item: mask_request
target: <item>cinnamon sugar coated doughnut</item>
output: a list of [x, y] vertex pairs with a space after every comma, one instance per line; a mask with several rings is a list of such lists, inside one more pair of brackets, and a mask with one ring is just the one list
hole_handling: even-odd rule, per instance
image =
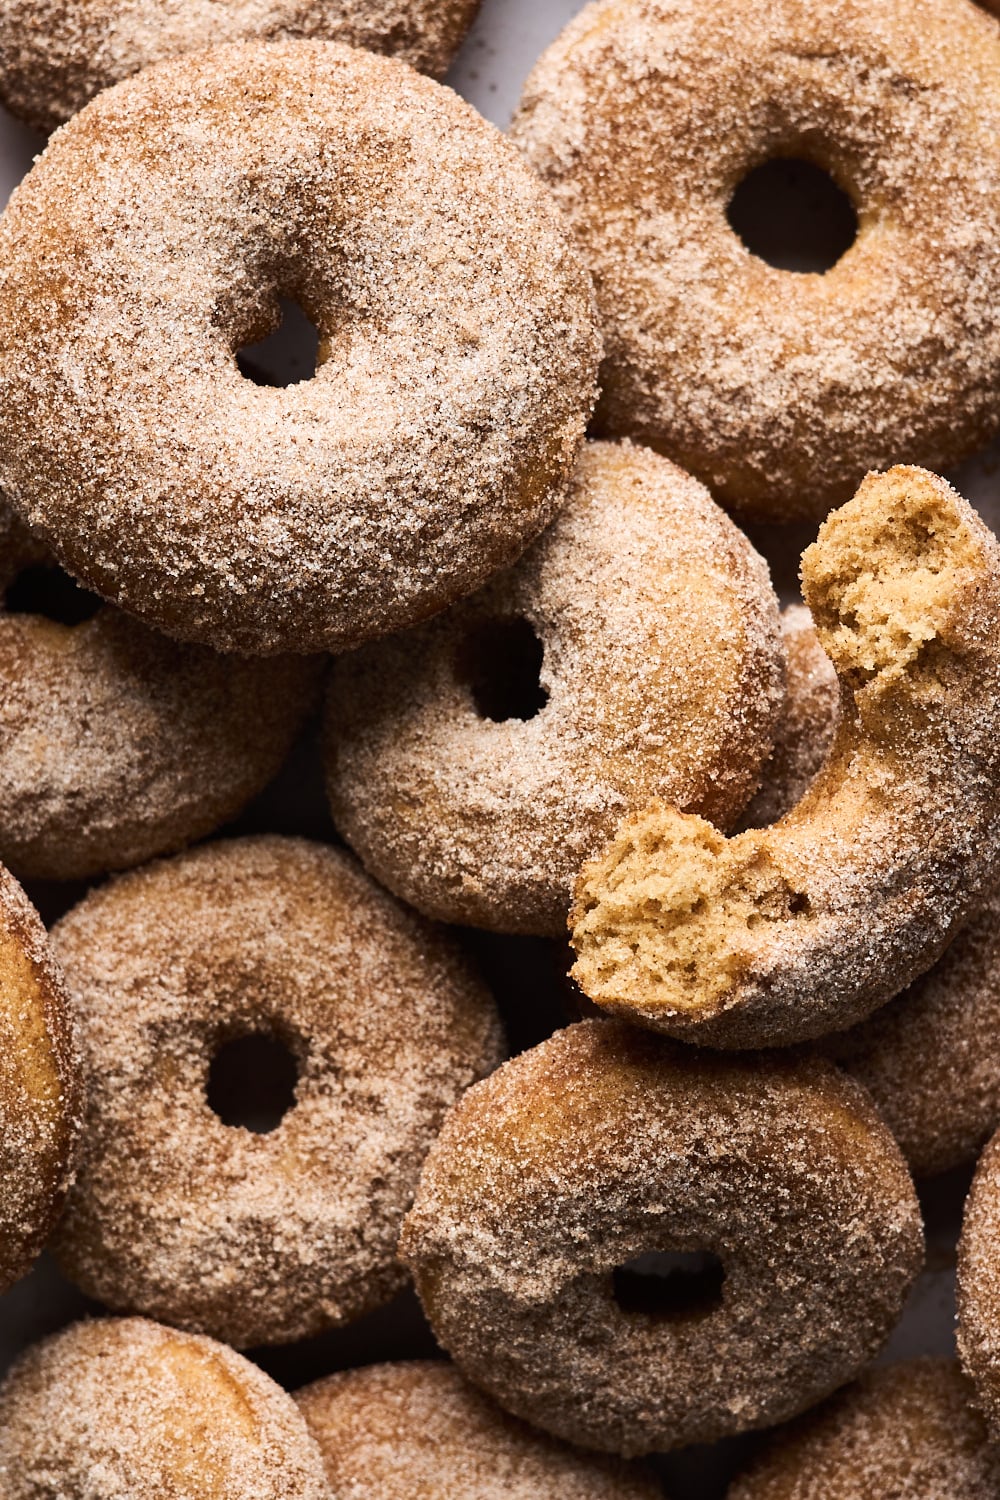
[[377, 1365], [328, 1376], [296, 1392], [294, 1397], [323, 1455], [331, 1488], [338, 1500], [413, 1500], [520, 1500], [662, 1500], [661, 1488], [637, 1465], [627, 1465], [580, 1453], [511, 1418], [468, 1384], [451, 1364], [436, 1360]]
[[944, 481], [917, 468], [899, 467], [867, 478], [854, 499], [830, 517], [803, 558], [803, 586], [821, 644], [833, 661], [842, 689], [841, 720], [828, 760], [797, 806], [775, 825], [726, 838], [703, 820], [658, 803], [622, 824], [610, 846], [581, 873], [574, 916], [575, 980], [595, 1003], [642, 1024], [715, 1046], [768, 1046], [815, 1037], [861, 1019], [930, 967], [995, 885], [1000, 848], [1000, 545], [978, 516]]
[[[862, 1089], [827, 1063], [759, 1057], [745, 1062], [693, 1051], [613, 1021], [580, 1022], [511, 1061], [467, 1093], [449, 1115], [428, 1157], [400, 1244], [435, 1334], [465, 1374], [517, 1415], [566, 1440], [627, 1455], [672, 1448], [774, 1423], [798, 1413], [862, 1370], [891, 1330], [922, 1259], [919, 1205], [899, 1150]], [[721, 1262], [722, 1284], [693, 1281], [697, 1294], [667, 1315], [635, 1305], [621, 1276], [643, 1256], [665, 1252], [704, 1252]]]
[[[936, 468], [946, 467], [988, 440], [1000, 420], [994, 395], [1000, 376], [1000, 42], [995, 21], [964, 0], [824, 0], [740, 0], [717, 6], [698, 0], [598, 0], [582, 9], [538, 62], [525, 87], [512, 136], [560, 202], [594, 276], [606, 346], [597, 428], [606, 435], [628, 435], [657, 448], [705, 482], [725, 505], [761, 519], [819, 518], [851, 494], [866, 472], [904, 459]], [[750, 253], [726, 219], [732, 195], [752, 170], [774, 158], [805, 159], [827, 172], [852, 201], [857, 217], [857, 240], [825, 275], [779, 269]]]
[[607, 840], [621, 816], [658, 794], [727, 827], [755, 788], [780, 709], [783, 683], [777, 607], [765, 564], [697, 482], [646, 449], [589, 443], [577, 463], [565, 507], [550, 528], [513, 568], [423, 628], [377, 642], [335, 663], [327, 711], [327, 785], [336, 826], [379, 880], [429, 916], [506, 931], [563, 934], [578, 866]]
[[74, 1173], [80, 1123], [80, 1062], [75, 1048], [65, 984], [38, 916], [14, 878], [0, 864], [0, 1292], [25, 1274], [50, 1237]]
[[820, 643], [807, 607], [793, 604], [782, 611], [781, 624], [785, 652], [786, 696], [775, 731], [773, 751], [761, 774], [761, 786], [740, 817], [740, 827], [762, 827], [778, 820], [798, 803], [824, 763], [832, 745], [839, 720], [839, 685], [834, 667]]
[[[599, 350], [590, 281], [569, 244], [554, 204], [505, 139], [453, 93], [397, 62], [328, 42], [239, 43], [158, 65], [100, 95], [57, 134], [12, 198], [0, 224], [0, 393], [5, 419], [0, 488], [78, 579], [169, 635], [254, 654], [343, 648], [429, 616], [513, 560], [554, 515], [591, 411]], [[234, 356], [278, 324], [278, 295], [295, 298], [320, 331], [316, 376], [284, 388], [263, 388], [242, 377]]]
[[729, 1489], [726, 1500], [993, 1500], [1000, 1495], [1000, 1450], [992, 1444], [982, 1418], [972, 1407], [970, 1387], [953, 1361], [922, 1359], [874, 1371], [823, 1407], [765, 1441], [764, 1449]]
[[958, 934], [935, 965], [902, 993], [861, 1024], [823, 1040], [824, 1051], [846, 1068], [868, 1089], [916, 1177], [927, 1177], [973, 1160], [985, 1142], [1000, 1126], [1000, 1057], [991, 1039], [1000, 1034], [1000, 895], [994, 894], [975, 918]]
[[[22, 878], [63, 880], [91, 877], [172, 851], [208, 833], [238, 813], [277, 772], [316, 700], [321, 674], [319, 659], [288, 656], [265, 661], [220, 656], [207, 648], [171, 642], [109, 606], [69, 626], [35, 613], [0, 610], [0, 858]], [[25, 568], [43, 573], [51, 560], [30, 534], [13, 535], [6, 506], [0, 511], [0, 587], [8, 592]]]
[[975, 1387], [977, 1400], [986, 1417], [994, 1440], [1000, 1442], [1000, 1133], [992, 1137], [980, 1157], [966, 1203], [958, 1249], [957, 1301], [958, 1305], [958, 1350], [962, 1365]]
[[0, 1388], [0, 1485], [5, 1500], [162, 1500], [330, 1500], [320, 1454], [291, 1398], [256, 1366], [223, 1344], [135, 1318], [79, 1322], [32, 1348], [19, 1359]]
[[[242, 1345], [291, 1341], [351, 1320], [389, 1299], [406, 1279], [395, 1254], [400, 1222], [412, 1198], [423, 1158], [450, 1103], [503, 1056], [499, 1024], [490, 998], [447, 937], [401, 908], [337, 849], [274, 836], [217, 843], [133, 873], [92, 892], [53, 929], [53, 943], [68, 975], [79, 1025], [87, 1095], [86, 1136], [79, 1173], [53, 1244], [58, 1260], [72, 1280], [110, 1307], [143, 1313]], [[293, 1105], [269, 1134], [225, 1124], [207, 1102], [209, 1066], [225, 1043], [248, 1034], [275, 1037], [292, 1053], [298, 1069]]]
[[57, 0], [0, 0], [0, 98], [10, 111], [40, 130], [51, 130], [81, 109], [94, 95], [156, 61], [219, 44], [253, 38], [266, 41], [302, 37], [331, 40], [397, 56], [425, 73], [443, 74], [476, 12], [478, 0], [246, 0], [220, 5], [211, 0]]

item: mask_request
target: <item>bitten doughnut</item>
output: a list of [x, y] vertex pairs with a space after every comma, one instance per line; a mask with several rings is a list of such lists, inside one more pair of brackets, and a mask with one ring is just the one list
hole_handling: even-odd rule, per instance
[[958, 1350], [962, 1366], [976, 1388], [977, 1399], [987, 1419], [994, 1441], [1000, 1441], [1000, 1133], [991, 1138], [980, 1158], [966, 1203], [958, 1251], [957, 1301], [958, 1307]]
[[[95, 599], [96, 613], [70, 626], [36, 614], [0, 609], [0, 858], [22, 878], [60, 880], [86, 878], [142, 862], [208, 834], [237, 813], [276, 774], [317, 697], [321, 668], [318, 659], [288, 656], [267, 661], [221, 656], [203, 647], [174, 643]], [[0, 590], [7, 592], [20, 576], [45, 569], [53, 561], [0, 503]]]
[[821, 1047], [865, 1085], [897, 1140], [915, 1177], [927, 1177], [971, 1161], [1000, 1125], [1000, 1054], [986, 1039], [1000, 1035], [1000, 895], [994, 894], [975, 918], [957, 935], [935, 966], [863, 1023], [824, 1039]]
[[773, 751], [761, 774], [761, 786], [741, 815], [739, 827], [763, 827], [779, 819], [799, 802], [824, 763], [832, 746], [840, 714], [840, 690], [835, 668], [820, 643], [807, 607], [792, 604], [782, 611], [781, 626], [785, 652], [786, 696], [775, 730]]
[[[590, 280], [570, 246], [554, 203], [505, 138], [455, 94], [395, 61], [327, 42], [237, 43], [152, 67], [99, 96], [57, 134], [12, 198], [0, 225], [0, 398], [4, 415], [0, 489], [84, 584], [171, 635], [249, 654], [341, 649], [427, 617], [514, 560], [556, 512], [591, 410], [599, 351]], [[297, 300], [320, 333], [316, 376], [284, 388], [264, 388], [241, 376], [235, 355], [278, 325], [280, 295]]]
[[803, 586], [821, 644], [833, 661], [842, 689], [841, 719], [828, 760], [799, 803], [776, 824], [727, 839], [707, 822], [658, 803], [623, 823], [605, 852], [582, 871], [574, 912], [575, 980], [589, 997], [604, 1008], [678, 1036], [721, 1047], [772, 1045], [811, 1038], [860, 1020], [929, 968], [994, 887], [1000, 852], [1000, 545], [978, 516], [944, 481], [917, 468], [901, 467], [866, 478], [855, 498], [830, 517], [802, 558]]
[[[243, 1346], [294, 1340], [357, 1317], [390, 1297], [406, 1279], [394, 1253], [400, 1222], [412, 1198], [423, 1157], [448, 1106], [503, 1055], [493, 1003], [446, 936], [398, 906], [338, 850], [297, 840], [265, 837], [214, 844], [129, 874], [89, 894], [53, 931], [53, 944], [66, 970], [78, 1018], [87, 1097], [85, 1142], [79, 1172], [53, 1246], [62, 1268], [87, 1292], [115, 1309], [139, 1312]], [[263, 1034], [284, 1043], [298, 1067], [293, 1103], [270, 1134], [223, 1123], [207, 1099], [210, 1061], [233, 1038]]]
[[17, 1361], [0, 1388], [0, 1487], [6, 1500], [118, 1500], [329, 1500], [320, 1453], [292, 1399], [259, 1368], [223, 1344], [139, 1319], [103, 1319], [75, 1324], [32, 1348]]
[[0, 864], [0, 1293], [24, 1275], [47, 1241], [62, 1208], [75, 1163], [80, 1122], [80, 1063], [75, 1049], [65, 985], [39, 917], [14, 879]]
[[[943, 468], [988, 441], [1000, 418], [995, 398], [1000, 372], [1000, 42], [995, 21], [962, 0], [864, 0], [739, 0], [720, 6], [697, 0], [600, 0], [583, 8], [539, 61], [528, 81], [511, 134], [555, 194], [594, 275], [606, 347], [597, 427], [606, 436], [630, 436], [659, 449], [709, 485], [717, 500], [758, 519], [820, 518], [851, 494], [867, 470], [906, 460]], [[778, 269], [750, 252], [726, 219], [733, 192], [754, 169], [775, 158], [805, 159], [828, 174], [851, 201], [857, 217], [857, 239], [825, 275]]]
[[466, 1382], [451, 1364], [438, 1360], [377, 1365], [333, 1375], [295, 1392], [295, 1399], [321, 1451], [332, 1492], [340, 1500], [411, 1500], [415, 1494], [423, 1500], [662, 1500], [662, 1489], [637, 1465], [618, 1464], [573, 1450], [511, 1418]]
[[221, 5], [205, 0], [41, 0], [0, 0], [0, 98], [9, 110], [39, 130], [50, 131], [80, 110], [94, 95], [152, 63], [214, 45], [248, 39], [310, 38], [333, 40], [401, 58], [424, 73], [443, 75], [476, 12], [478, 0], [262, 0]]
[[783, 678], [777, 607], [764, 562], [695, 480], [646, 449], [588, 443], [575, 468], [566, 505], [554, 523], [516, 566], [420, 630], [397, 635], [339, 659], [332, 676], [327, 716], [327, 782], [335, 824], [379, 880], [431, 917], [507, 931], [563, 935], [576, 871], [608, 840], [620, 818], [657, 794], [728, 827], [757, 785], [781, 707]]
[[[898, 1148], [862, 1089], [826, 1062], [761, 1057], [744, 1061], [694, 1051], [612, 1021], [580, 1022], [518, 1057], [469, 1091], [449, 1115], [429, 1155], [400, 1244], [435, 1334], [465, 1374], [515, 1414], [564, 1439], [626, 1455], [669, 1449], [775, 1423], [801, 1411], [862, 1370], [891, 1329], [922, 1260], [922, 1231], [915, 1193]], [[700, 1274], [691, 1273], [675, 1299], [649, 1295], [648, 1261], [664, 1253], [709, 1257]]]
[[971, 1405], [971, 1390], [954, 1361], [923, 1359], [873, 1371], [814, 1413], [766, 1439], [762, 1451], [729, 1489], [726, 1500], [993, 1500], [1000, 1492], [1000, 1451], [991, 1442], [983, 1420]]

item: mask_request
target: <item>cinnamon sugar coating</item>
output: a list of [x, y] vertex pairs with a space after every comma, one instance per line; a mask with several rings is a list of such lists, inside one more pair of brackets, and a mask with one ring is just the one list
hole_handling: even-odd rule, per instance
[[861, 1381], [791, 1427], [777, 1431], [728, 1491], [727, 1500], [995, 1500], [1000, 1494], [1000, 1449], [992, 1444], [982, 1418], [972, 1405], [972, 1390], [954, 1361], [922, 1359], [869, 1372]]
[[50, 131], [81, 109], [94, 95], [157, 61], [211, 46], [255, 38], [265, 41], [293, 38], [332, 40], [398, 57], [424, 73], [443, 75], [475, 14], [479, 0], [228, 0], [223, 6], [212, 0], [23, 0], [0, 0], [0, 99], [11, 112], [39, 130]]
[[15, 1364], [0, 1389], [0, 1486], [5, 1500], [259, 1500], [330, 1500], [320, 1454], [291, 1398], [259, 1368], [223, 1344], [132, 1317], [81, 1322], [32, 1347]]
[[958, 1351], [964, 1371], [974, 1384], [978, 1402], [985, 1415], [995, 1441], [1000, 1441], [1000, 1133], [991, 1138], [980, 1158], [966, 1203], [958, 1251], [957, 1303], [958, 1307]]
[[708, 823], [659, 803], [622, 824], [608, 849], [581, 874], [574, 913], [575, 980], [594, 1002], [644, 1025], [715, 1046], [767, 1046], [816, 1037], [859, 1021], [928, 969], [994, 887], [1000, 852], [1000, 545], [978, 516], [944, 481], [917, 468], [899, 467], [867, 478], [854, 499], [830, 517], [803, 556], [803, 584], [820, 642], [834, 663], [842, 690], [840, 722], [830, 756], [800, 802], [775, 825], [726, 839]]
[[761, 774], [761, 786], [740, 817], [739, 827], [763, 827], [778, 820], [798, 803], [825, 762], [833, 742], [840, 715], [840, 690], [834, 666], [820, 643], [807, 607], [793, 604], [782, 611], [781, 624], [786, 674], [786, 696], [775, 730], [773, 751]]
[[[657, 794], [728, 827], [755, 787], [780, 709], [783, 685], [777, 607], [765, 564], [697, 482], [646, 449], [600, 443], [586, 445], [575, 469], [565, 508], [517, 565], [426, 626], [370, 645], [334, 664], [327, 713], [327, 782], [335, 824], [378, 879], [429, 916], [505, 931], [563, 934], [576, 871], [611, 835], [619, 819]], [[511, 664], [519, 645], [538, 648], [538, 686], [527, 710], [511, 698]], [[533, 663], [523, 663], [531, 688]]]
[[[277, 772], [317, 698], [322, 668], [319, 659], [288, 656], [265, 661], [223, 656], [203, 647], [173, 643], [109, 606], [71, 627], [36, 614], [0, 612], [0, 857], [21, 879], [84, 879], [173, 851], [209, 833], [237, 814]], [[52, 557], [0, 504], [0, 588], [6, 589], [25, 566], [45, 567]]]
[[[144, 1313], [242, 1346], [293, 1340], [351, 1320], [388, 1299], [406, 1279], [394, 1253], [400, 1222], [412, 1198], [423, 1158], [450, 1103], [503, 1056], [499, 1024], [490, 998], [447, 937], [397, 905], [340, 851], [299, 840], [268, 837], [221, 842], [126, 875], [88, 895], [53, 931], [53, 944], [66, 970], [78, 1018], [87, 1094], [86, 1140], [80, 1170], [53, 1246], [62, 1267], [83, 1289], [113, 1308]], [[299, 1069], [294, 1104], [267, 1135], [222, 1123], [205, 1097], [210, 1061], [227, 1040], [258, 1032], [278, 1038], [291, 1052]]]
[[[429, 1154], [400, 1245], [435, 1333], [464, 1373], [514, 1413], [565, 1439], [626, 1456], [699, 1442], [783, 1420], [806, 1408], [865, 1367], [889, 1332], [922, 1259], [922, 1232], [913, 1187], [897, 1146], [862, 1089], [827, 1063], [763, 1056], [742, 1060], [693, 1051], [613, 1021], [580, 1022], [508, 1063], [462, 1097]], [[659, 1316], [625, 1301], [612, 1273], [648, 1253], [697, 1251], [718, 1256], [724, 1275], [721, 1294]]]
[[65, 984], [39, 917], [14, 878], [0, 864], [0, 1292], [24, 1275], [47, 1241], [62, 1208], [75, 1166], [80, 1126], [80, 1060], [75, 1047]]
[[331, 1488], [338, 1500], [411, 1500], [415, 1494], [422, 1500], [662, 1500], [662, 1490], [640, 1466], [616, 1463], [571, 1449], [510, 1417], [466, 1382], [452, 1364], [436, 1360], [373, 1365], [329, 1376], [295, 1392], [295, 1399], [323, 1455]]
[[[555, 205], [505, 138], [451, 92], [398, 62], [329, 42], [237, 43], [155, 66], [100, 95], [56, 135], [13, 197], [0, 225], [0, 392], [5, 422], [0, 489], [84, 584], [171, 635], [249, 654], [345, 648], [429, 616], [513, 560], [556, 513], [592, 407], [599, 350], [590, 280], [569, 243]], [[235, 354], [277, 325], [279, 294], [296, 299], [320, 332], [316, 376], [286, 388], [262, 388], [241, 376]]]
[[[823, 0], [732, 0], [597, 0], [577, 15], [538, 62], [525, 87], [511, 135], [560, 202], [594, 276], [606, 346], [597, 430], [655, 446], [706, 483], [723, 504], [761, 519], [818, 518], [849, 497], [867, 470], [904, 460], [943, 469], [988, 440], [1000, 421], [995, 395], [1000, 373], [1000, 38], [995, 21], [964, 0]], [[751, 253], [728, 224], [727, 209], [735, 189], [754, 168], [776, 157], [804, 158], [828, 173], [853, 202], [859, 226], [855, 243], [825, 275], [777, 269]]]

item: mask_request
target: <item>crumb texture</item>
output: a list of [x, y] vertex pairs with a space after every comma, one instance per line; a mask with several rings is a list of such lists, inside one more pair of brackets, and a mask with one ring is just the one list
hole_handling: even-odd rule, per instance
[[[513, 1413], [562, 1438], [630, 1456], [710, 1440], [790, 1418], [854, 1376], [872, 1359], [897, 1318], [922, 1258], [922, 1230], [914, 1190], [898, 1148], [862, 1089], [827, 1062], [759, 1057], [744, 1061], [692, 1050], [603, 1018], [578, 1023], [506, 1064], [468, 1092], [450, 1114], [428, 1158], [400, 1244], [436, 1336], [464, 1373]], [[714, 1254], [724, 1270], [721, 1298], [662, 1317], [624, 1303], [617, 1294], [614, 1272], [644, 1255], [688, 1252]]]
[[[448, 937], [398, 906], [339, 851], [297, 840], [265, 837], [214, 844], [119, 878], [91, 893], [54, 928], [52, 941], [68, 975], [83, 1050], [87, 1103], [85, 1143], [80, 1170], [54, 1244], [61, 1266], [88, 1294], [121, 1311], [138, 1311], [242, 1346], [294, 1340], [351, 1320], [388, 1299], [405, 1280], [395, 1254], [400, 1222], [412, 1198], [423, 1158], [449, 1105], [504, 1054], [495, 1007]], [[272, 1035], [294, 1055], [298, 1074], [293, 1105], [268, 1134], [222, 1123], [206, 1096], [210, 1060], [224, 1043], [248, 1034]]]
[[[590, 280], [570, 244], [554, 203], [507, 140], [455, 94], [400, 63], [331, 42], [237, 43], [157, 65], [101, 94], [59, 131], [13, 196], [0, 225], [0, 397], [6, 417], [0, 488], [76, 578], [169, 635], [247, 654], [340, 649], [428, 617], [515, 559], [556, 513], [593, 404], [599, 350]], [[286, 387], [261, 387], [241, 375], [235, 354], [278, 326], [280, 296], [295, 299], [320, 333], [315, 377]]]
[[259, 1368], [222, 1344], [135, 1318], [78, 1322], [31, 1349], [17, 1361], [0, 1389], [0, 1482], [5, 1500], [240, 1500], [331, 1500], [319, 1453], [292, 1399]]
[[604, 853], [581, 872], [573, 917], [577, 983], [594, 1002], [648, 1025], [721, 1046], [766, 1046], [816, 1037], [860, 1020], [932, 966], [951, 938], [992, 893], [1000, 844], [1000, 546], [975, 513], [944, 481], [920, 469], [901, 467], [866, 478], [855, 498], [830, 517], [803, 558], [803, 584], [821, 647], [830, 656], [842, 689], [839, 727], [825, 763], [796, 806], [776, 824], [727, 839], [708, 823], [659, 802], [622, 823]]
[[[516, 566], [421, 629], [385, 639], [337, 660], [332, 674], [326, 722], [327, 779], [334, 821], [371, 871], [400, 896], [433, 917], [508, 931], [564, 934], [573, 882], [583, 860], [596, 855], [625, 813], [642, 808], [655, 793], [728, 827], [757, 785], [782, 702], [783, 678], [777, 607], [765, 565], [700, 484], [652, 452], [623, 444], [590, 443], [577, 462], [564, 510]], [[513, 624], [535, 634], [539, 711], [496, 721], [479, 707], [470, 660], [490, 683], [509, 669], [505, 632]]]
[[874, 1371], [819, 1409], [765, 1440], [763, 1450], [731, 1487], [726, 1500], [993, 1500], [1000, 1492], [1000, 1450], [993, 1445], [981, 1415], [973, 1408], [971, 1387], [954, 1361], [922, 1359]]
[[411, 1500], [415, 1494], [423, 1500], [661, 1500], [662, 1490], [641, 1466], [580, 1453], [511, 1417], [464, 1380], [455, 1367], [444, 1361], [416, 1361], [371, 1366], [330, 1376], [296, 1392], [294, 1397], [322, 1453], [332, 1492], [340, 1500]]
[[[866, 472], [905, 459], [940, 470], [988, 441], [999, 421], [993, 394], [1000, 378], [1000, 44], [995, 21], [970, 4], [915, 0], [902, 10], [896, 0], [743, 0], [719, 6], [696, 0], [596, 0], [577, 15], [533, 68], [512, 126], [513, 139], [555, 194], [593, 273], [606, 347], [597, 430], [649, 443], [704, 481], [722, 503], [762, 520], [819, 519], [852, 493]], [[829, 174], [854, 204], [859, 228], [854, 243], [825, 275], [777, 269], [749, 251], [726, 220], [733, 191], [755, 167], [779, 157], [805, 159]]]

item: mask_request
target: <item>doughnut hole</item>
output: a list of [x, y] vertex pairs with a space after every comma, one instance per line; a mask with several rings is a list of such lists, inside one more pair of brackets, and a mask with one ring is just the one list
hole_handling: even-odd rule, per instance
[[103, 605], [102, 598], [79, 585], [69, 574], [56, 565], [36, 564], [20, 570], [5, 591], [3, 599], [4, 609], [11, 614], [26, 614], [40, 616], [56, 623], [71, 627], [80, 624], [93, 617]]
[[476, 624], [463, 641], [457, 655], [456, 672], [459, 679], [470, 691], [475, 708], [480, 717], [495, 722], [533, 719], [544, 707], [550, 697], [540, 680], [545, 648], [530, 622], [523, 616], [488, 620]]
[[647, 1252], [631, 1259], [612, 1271], [612, 1294], [620, 1310], [626, 1315], [643, 1317], [655, 1322], [686, 1322], [699, 1321], [715, 1312], [722, 1304], [725, 1273], [722, 1262], [711, 1251], [688, 1251]]
[[855, 242], [858, 232], [858, 214], [850, 196], [822, 166], [801, 156], [774, 156], [753, 167], [737, 184], [726, 210], [727, 223], [748, 251], [774, 268], [799, 273], [824, 273], [831, 270]]
[[299, 1065], [292, 1047], [276, 1030], [256, 1030], [222, 1039], [213, 1050], [207, 1077], [206, 1098], [210, 1108], [226, 1126], [243, 1128], [257, 1134], [267, 1134], [276, 1129], [295, 1104]]
[[275, 314], [277, 320], [269, 332], [254, 342], [245, 344], [236, 350], [235, 357], [240, 372], [248, 381], [261, 386], [284, 388], [310, 380], [314, 377], [321, 358], [319, 328], [295, 298], [282, 296], [277, 299]]

